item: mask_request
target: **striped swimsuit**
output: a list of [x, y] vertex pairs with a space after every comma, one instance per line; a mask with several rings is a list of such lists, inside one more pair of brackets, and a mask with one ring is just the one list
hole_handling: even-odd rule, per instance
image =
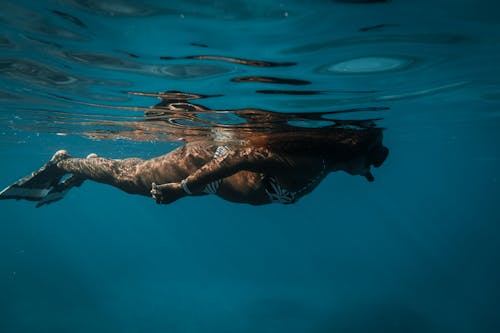
[[[298, 198], [304, 193], [319, 183], [325, 174], [326, 168], [326, 164], [325, 160], [322, 160], [322, 169], [317, 176], [297, 191], [290, 191], [282, 186], [275, 176], [270, 176], [262, 175], [265, 191], [271, 203], [291, 204], [297, 201]], [[207, 184], [202, 192], [209, 194], [216, 194], [219, 188], [222, 183], [223, 179], [218, 179]], [[216, 150], [213, 158], [219, 158], [228, 154], [230, 150], [227, 146], [219, 146]]]

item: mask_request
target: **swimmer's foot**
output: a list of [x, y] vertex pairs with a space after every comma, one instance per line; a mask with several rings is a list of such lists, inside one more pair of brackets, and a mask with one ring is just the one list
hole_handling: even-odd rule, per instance
[[171, 203], [181, 198], [184, 194], [182, 187], [180, 183], [169, 183], [157, 185], [156, 183], [152, 183], [152, 187], [151, 192], [152, 198], [155, 199], [156, 203], [161, 204], [166, 204]]
[[61, 161], [70, 157], [66, 150], [60, 150], [53, 155], [49, 162], [48, 162], [39, 169], [31, 174], [17, 181], [0, 192], [0, 199], [9, 199], [37, 201], [37, 207], [57, 201], [63, 198], [64, 194], [71, 188], [79, 186], [83, 183], [84, 179], [72, 175], [61, 182], [65, 174], [57, 165]]
[[[72, 188], [81, 186], [85, 180], [85, 179], [72, 174], [61, 182], [55, 185], [51, 188], [50, 192], [39, 201], [36, 206], [38, 208], [44, 205], [52, 203], [61, 200], [68, 191]], [[99, 156], [93, 152], [86, 157], [88, 159], [92, 158], [96, 158]], [[69, 156], [66, 152], [66, 157], [70, 157]], [[58, 162], [62, 159], [60, 159], [56, 162]]]
[[52, 187], [48, 193], [36, 203], [36, 208], [61, 200], [68, 191], [72, 188], [81, 186], [85, 179], [74, 175], [71, 175], [60, 183], [59, 183]]
[[61, 179], [64, 175], [64, 171], [62, 171], [57, 167], [57, 163], [70, 156], [68, 154], [66, 150], [60, 150], [54, 154], [50, 161], [48, 162], [39, 169], [31, 174], [17, 181], [0, 192], [0, 199], [15, 199], [19, 200], [22, 199], [34, 201], [38, 201], [47, 195], [52, 187], [58, 184]]

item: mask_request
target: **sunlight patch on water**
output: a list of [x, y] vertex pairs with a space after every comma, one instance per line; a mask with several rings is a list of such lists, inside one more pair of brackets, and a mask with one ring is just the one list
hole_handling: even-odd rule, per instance
[[327, 69], [327, 71], [340, 74], [357, 74], [376, 73], [397, 70], [407, 68], [411, 64], [411, 60], [399, 57], [379, 56], [368, 56], [364, 57], [356, 58], [344, 61], [331, 65]]

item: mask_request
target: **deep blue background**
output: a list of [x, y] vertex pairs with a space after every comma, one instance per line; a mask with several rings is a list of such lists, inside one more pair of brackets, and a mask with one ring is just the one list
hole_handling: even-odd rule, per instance
[[[240, 1], [149, 3], [143, 6], [127, 1], [1, 1], [0, 33], [14, 45], [0, 44], [0, 155], [1, 186], [5, 186], [39, 167], [58, 149], [65, 148], [75, 157], [94, 152], [107, 157], [152, 157], [173, 149], [172, 143], [90, 139], [84, 135], [72, 135], [71, 128], [59, 125], [29, 110], [43, 109], [112, 114], [119, 111], [73, 105], [53, 95], [72, 97], [80, 101], [114, 105], [153, 105], [156, 100], [126, 96], [125, 90], [154, 92], [170, 89], [201, 93], [222, 93], [226, 96], [205, 101], [212, 108], [260, 107], [277, 111], [314, 111], [369, 106], [390, 106], [380, 123], [385, 129], [385, 144], [391, 152], [383, 167], [374, 171], [375, 183], [341, 173], [331, 174], [318, 188], [295, 205], [255, 207], [228, 203], [215, 197], [187, 198], [168, 206], [157, 206], [152, 199], [130, 195], [104, 185], [89, 183], [70, 192], [63, 201], [36, 210], [31, 202], [0, 201], [0, 333], [8, 332], [499, 332], [500, 299], [499, 160], [500, 84], [500, 10], [494, 1], [395, 1], [379, 4], [342, 4], [334, 1], [288, 2], [277, 3]], [[275, 89], [266, 85], [230, 83], [230, 77], [248, 75], [276, 75], [313, 81], [307, 90], [377, 90], [376, 95], [331, 94], [309, 97], [265, 96], [255, 94], [255, 89]], [[299, 62], [297, 67], [271, 69], [251, 68], [228, 63], [183, 61], [174, 64], [215, 67], [196, 69], [192, 77], [176, 68], [164, 68], [159, 55], [181, 56], [204, 53], [247, 58]], [[414, 57], [413, 66], [391, 72], [338, 74], [320, 70], [350, 58], [371, 56]], [[76, 84], [57, 85], [43, 73], [7, 65], [25, 60], [79, 77]], [[85, 64], [63, 56], [65, 50], [103, 54], [124, 59], [125, 63], [112, 65], [102, 59]], [[49, 14], [52, 8], [78, 16], [88, 27], [82, 28]], [[68, 38], [42, 27], [57, 26], [82, 35], [83, 40]], [[363, 34], [357, 29], [378, 24], [394, 25]], [[116, 54], [115, 49], [139, 54], [139, 60]], [[190, 42], [207, 43], [208, 49], [192, 46]], [[59, 47], [28, 38], [60, 43]], [[134, 60], [137, 68], [125, 62]]]

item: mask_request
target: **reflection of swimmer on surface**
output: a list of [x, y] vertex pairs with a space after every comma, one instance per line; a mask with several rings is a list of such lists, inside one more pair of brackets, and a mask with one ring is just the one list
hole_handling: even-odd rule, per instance
[[[286, 114], [268, 112], [261, 110], [240, 110], [248, 124], [224, 128], [226, 135], [231, 140], [219, 141], [206, 137], [190, 142], [164, 155], [148, 160], [133, 158], [118, 160], [99, 157], [93, 153], [84, 159], [70, 157], [66, 151], [58, 151], [48, 163], [31, 175], [11, 185], [0, 193], [0, 199], [24, 199], [38, 202], [37, 206], [60, 200], [69, 189], [80, 186], [86, 179], [114, 186], [128, 193], [151, 196], [159, 203], [170, 203], [186, 196], [197, 196], [214, 194], [228, 201], [259, 205], [276, 202], [286, 204], [293, 203], [313, 190], [330, 172], [345, 171], [352, 175], [360, 175], [373, 182], [370, 166], [379, 167], [386, 159], [389, 150], [382, 145], [382, 129], [375, 127], [373, 121], [341, 121], [319, 128], [294, 127], [286, 124]], [[156, 106], [169, 107], [167, 98]], [[186, 111], [196, 106], [186, 102]], [[319, 114], [311, 113], [311, 118], [318, 119]], [[256, 120], [260, 121], [260, 127], [253, 127]], [[182, 104], [175, 100], [177, 107]]]

